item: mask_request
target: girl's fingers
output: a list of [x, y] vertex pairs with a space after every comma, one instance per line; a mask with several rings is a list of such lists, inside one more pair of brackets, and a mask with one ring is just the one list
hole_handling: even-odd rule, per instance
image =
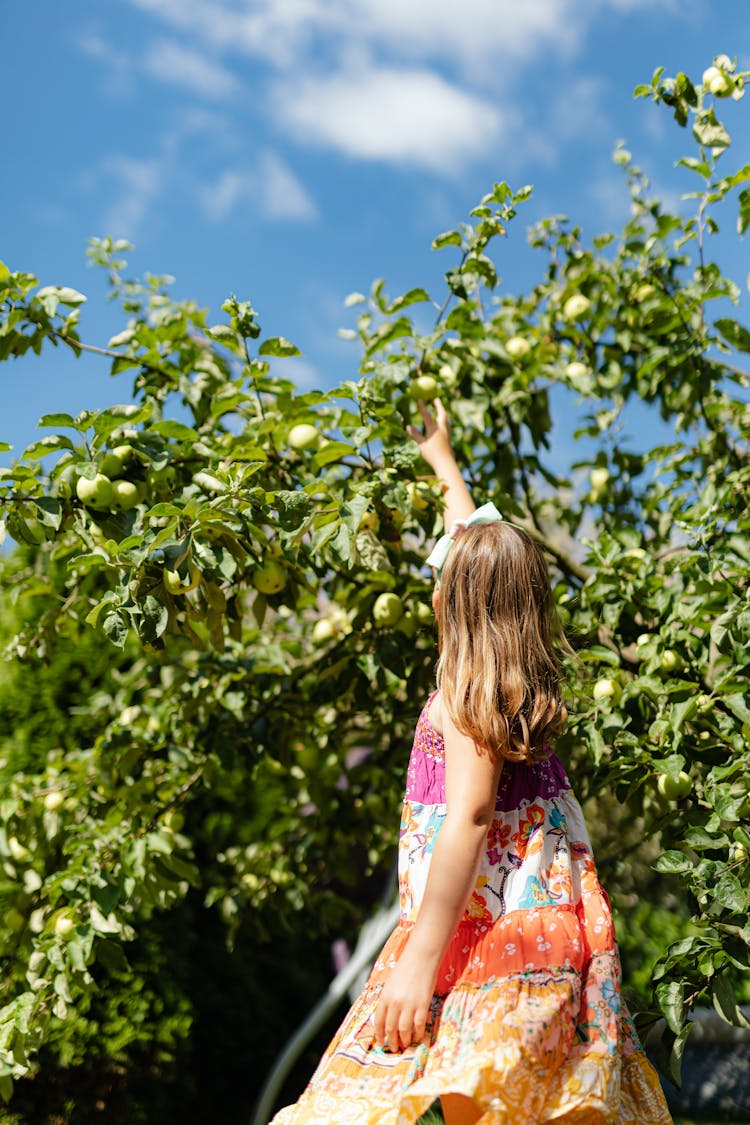
[[413, 1040], [414, 1020], [411, 1012], [403, 1012], [398, 1023], [398, 1033], [402, 1049], [405, 1049], [412, 1045]]
[[376, 1011], [374, 1019], [374, 1041], [376, 1046], [382, 1046], [386, 1035], [385, 1029], [387, 1010], [381, 1001]]
[[415, 1013], [414, 1020], [414, 1043], [420, 1043], [424, 1037], [426, 1030], [428, 1014], [426, 1010], [422, 1010]]
[[400, 1048], [399, 1041], [399, 1025], [396, 1017], [389, 1014], [389, 1018], [386, 1024], [385, 1038], [388, 1049], [392, 1052], [398, 1052]]
[[424, 435], [413, 425], [409, 424], [406, 428], [407, 435], [418, 444], [419, 444], [425, 440]]
[[[434, 426], [435, 422], [435, 419], [430, 411], [422, 400], [418, 400], [417, 404], [423, 419], [426, 427]], [[435, 400], [438, 405], [440, 405], [439, 400]]]

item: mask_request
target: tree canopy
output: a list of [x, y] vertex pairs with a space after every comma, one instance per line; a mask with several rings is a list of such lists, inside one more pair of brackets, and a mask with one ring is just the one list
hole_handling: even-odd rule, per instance
[[[731, 140], [719, 106], [735, 113], [746, 76], [721, 56], [698, 83], [659, 72], [635, 93], [668, 106], [694, 146], [681, 162], [693, 210], [686, 216], [665, 210], [627, 150], [615, 154], [631, 193], [631, 216], [621, 232], [593, 236], [559, 215], [538, 223], [528, 235], [539, 260], [539, 281], [529, 292], [513, 295], [499, 288], [495, 250], [517, 229], [532, 188], [496, 183], [465, 220], [433, 241], [446, 260], [445, 290], [433, 295], [418, 285], [392, 298], [381, 280], [351, 299], [362, 356], [358, 376], [330, 390], [305, 392], [274, 372], [273, 359], [300, 354], [284, 337], [265, 338], [252, 304], [231, 295], [216, 322], [195, 302], [173, 300], [165, 278], [129, 279], [124, 242], [94, 239], [90, 257], [106, 271], [125, 326], [103, 347], [83, 337], [83, 294], [0, 264], [0, 359], [26, 363], [59, 347], [99, 353], [104, 371], [132, 371], [133, 401], [97, 411], [43, 416], [41, 437], [0, 473], [0, 526], [17, 544], [3, 559], [5, 661], [0, 691], [6, 721], [0, 764], [0, 946], [6, 970], [0, 1021], [0, 1093], [34, 1069], [44, 1042], [74, 1058], [84, 1012], [103, 979], [125, 991], [137, 940], [189, 900], [223, 919], [230, 942], [245, 926], [262, 942], [270, 912], [292, 930], [301, 915], [327, 933], [362, 916], [392, 861], [395, 821], [416, 705], [431, 686], [436, 651], [425, 550], [441, 523], [440, 492], [404, 431], [419, 399], [443, 398], [477, 503], [490, 499], [541, 542], [549, 562], [559, 609], [578, 655], [568, 663], [569, 723], [560, 748], [588, 810], [608, 882], [622, 910], [647, 894], [674, 909], [637, 983], [655, 987], [638, 1018], [645, 1032], [662, 1014], [667, 1023], [655, 1048], [675, 1073], [696, 1003], [708, 999], [729, 1022], [743, 1022], [736, 998], [749, 963], [750, 581], [748, 329], [733, 315], [741, 290], [711, 256], [718, 210], [732, 211], [738, 238], [750, 225], [750, 164], [730, 170]], [[645, 404], [673, 426], [673, 440], [645, 451], [629, 449], [622, 422], [633, 402]], [[563, 472], [552, 454], [561, 402], [578, 418], [579, 457]], [[151, 979], [142, 945], [137, 968], [156, 991], [158, 951]]]

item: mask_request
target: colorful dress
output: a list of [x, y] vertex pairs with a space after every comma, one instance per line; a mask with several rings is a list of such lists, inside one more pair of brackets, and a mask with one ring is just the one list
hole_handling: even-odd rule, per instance
[[399, 844], [400, 919], [376, 962], [365, 989], [346, 1016], [300, 1100], [277, 1114], [273, 1125], [411, 1125], [444, 1093], [471, 1096], [483, 1112], [479, 1125], [669, 1125], [671, 1120], [656, 1073], [644, 1054], [620, 997], [620, 967], [608, 898], [599, 883], [582, 813], [560, 761], [555, 756], [535, 765], [504, 762], [492, 822], [472, 897], [440, 966], [424, 1041], [396, 1054], [372, 1046], [373, 1017], [384, 982], [403, 951], [423, 897], [432, 851], [446, 812], [444, 741], [428, 720], [431, 697], [419, 717], [409, 765]]

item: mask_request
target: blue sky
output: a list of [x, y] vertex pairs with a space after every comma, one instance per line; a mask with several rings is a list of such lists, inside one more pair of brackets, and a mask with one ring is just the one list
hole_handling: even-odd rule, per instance
[[[290, 370], [306, 386], [325, 386], [356, 375], [358, 349], [336, 334], [354, 318], [342, 305], [346, 295], [385, 275], [390, 294], [420, 283], [438, 293], [447, 257], [429, 251], [432, 236], [461, 219], [494, 180], [535, 184], [534, 198], [500, 255], [503, 290], [519, 291], [536, 281], [543, 264], [525, 248], [525, 228], [543, 214], [567, 212], [589, 235], [620, 225], [627, 213], [627, 194], [610, 154], [622, 138], [661, 194], [676, 206], [681, 191], [693, 187], [673, 164], [691, 146], [665, 110], [631, 96], [657, 65], [688, 71], [696, 80], [719, 51], [750, 65], [750, 17], [736, 0], [276, 0], [80, 0], [71, 6], [39, 0], [7, 6], [4, 15], [6, 113], [4, 119], [5, 172], [0, 182], [3, 222], [0, 259], [49, 283], [69, 284], [88, 294], [82, 338], [102, 345], [123, 323], [104, 299], [104, 280], [85, 265], [87, 238], [108, 233], [135, 242], [130, 273], [169, 273], [177, 279], [173, 290], [215, 310], [231, 291], [253, 302], [265, 333], [289, 336], [305, 354]], [[1, 437], [21, 449], [34, 438], [37, 419], [44, 412], [106, 405], [129, 397], [127, 375], [111, 381], [101, 361], [49, 352], [4, 369]], [[733, 165], [748, 151], [748, 99], [723, 104], [734, 139]], [[747, 251], [728, 240], [722, 263], [741, 282], [746, 275]]]

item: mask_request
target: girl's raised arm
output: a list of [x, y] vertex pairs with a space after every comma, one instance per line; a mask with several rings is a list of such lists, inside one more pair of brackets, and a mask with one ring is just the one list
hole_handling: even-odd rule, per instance
[[456, 461], [450, 439], [450, 427], [447, 413], [441, 401], [436, 398], [434, 416], [423, 402], [417, 403], [424, 422], [424, 433], [411, 424], [407, 428], [407, 433], [418, 444], [422, 456], [442, 483], [445, 503], [444, 520], [446, 533], [456, 520], [464, 520], [474, 512], [476, 508]]

